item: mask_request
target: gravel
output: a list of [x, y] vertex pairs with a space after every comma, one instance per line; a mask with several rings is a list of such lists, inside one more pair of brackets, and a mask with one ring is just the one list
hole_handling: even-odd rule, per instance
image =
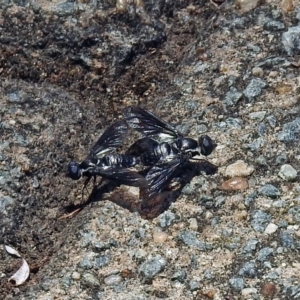
[[[288, 7], [288, 1], [275, 1], [271, 4], [258, 1], [229, 1], [217, 7], [209, 1], [79, 1], [0, 1], [0, 49], [2, 57], [0, 64], [0, 205], [1, 244], [15, 247], [29, 263], [31, 270], [30, 279], [19, 287], [7, 284], [8, 279], [18, 268], [4, 251], [0, 251], [0, 293], [3, 300], [52, 299], [233, 299], [300, 299], [299, 272], [300, 191], [297, 172], [300, 168], [299, 143], [300, 122], [299, 113], [299, 3], [295, 0], [292, 7]], [[92, 182], [82, 191], [83, 181], [75, 182], [65, 177], [67, 162], [83, 160], [104, 129], [121, 116], [121, 110], [128, 105], [139, 105], [152, 111], [189, 137], [197, 139], [200, 134], [208, 134], [217, 142], [217, 148], [204, 159], [218, 167], [216, 174], [205, 174], [207, 164], [201, 156], [182, 165], [165, 193], [141, 206], [138, 189], [119, 186], [105, 180], [92, 191]], [[120, 152], [124, 152], [138, 136], [130, 131]], [[233, 177], [238, 182], [243, 182], [242, 188], [228, 188], [228, 179]]]

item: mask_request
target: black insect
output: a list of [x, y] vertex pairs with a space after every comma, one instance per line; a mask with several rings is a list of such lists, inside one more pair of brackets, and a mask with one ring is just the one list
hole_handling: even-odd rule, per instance
[[74, 180], [78, 180], [82, 177], [88, 177], [84, 184], [84, 188], [93, 176], [94, 180], [96, 180], [96, 176], [100, 176], [107, 179], [114, 180], [122, 184], [133, 186], [142, 187], [147, 186], [147, 182], [144, 177], [136, 172], [127, 169], [134, 166], [138, 163], [134, 156], [114, 153], [117, 148], [121, 146], [128, 130], [128, 128], [124, 120], [120, 120], [113, 123], [100, 137], [90, 151], [90, 152], [84, 161], [80, 163], [74, 162], [70, 162], [68, 166], [68, 172], [67, 176]]
[[[206, 156], [210, 155], [216, 146], [213, 140], [208, 135], [202, 135], [197, 141], [191, 138], [186, 138], [177, 130], [171, 125], [160, 119], [150, 112], [135, 106], [131, 106], [123, 109], [123, 116], [129, 126], [139, 132], [146, 136], [132, 145], [128, 152], [129, 154], [138, 155], [142, 164], [146, 166], [152, 166], [145, 177], [149, 184], [149, 191], [148, 196], [150, 198], [165, 189], [172, 179], [177, 170], [190, 159], [199, 154]], [[171, 142], [159, 142], [150, 137], [162, 137], [167, 136], [171, 137]]]

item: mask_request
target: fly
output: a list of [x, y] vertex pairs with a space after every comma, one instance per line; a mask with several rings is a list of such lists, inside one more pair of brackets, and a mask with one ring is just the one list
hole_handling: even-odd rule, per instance
[[125, 121], [121, 120], [118, 120], [108, 127], [91, 149], [85, 160], [80, 163], [76, 162], [70, 162], [68, 165], [68, 172], [67, 176], [74, 180], [78, 180], [83, 177], [87, 177], [83, 187], [85, 187], [93, 176], [94, 180], [96, 180], [96, 176], [100, 176], [107, 179], [116, 181], [122, 184], [139, 187], [144, 187], [148, 185], [144, 177], [136, 172], [127, 169], [138, 164], [136, 157], [129, 155], [115, 153], [115, 150], [122, 145], [124, 139], [127, 134], [128, 128]]
[[[127, 153], [133, 155], [137, 155], [144, 166], [151, 166], [145, 177], [149, 185], [149, 190], [148, 197], [151, 198], [165, 189], [172, 179], [177, 170], [190, 159], [197, 155], [202, 155], [207, 156], [212, 153], [216, 146], [215, 142], [207, 135], [203, 135], [197, 140], [185, 137], [174, 127], [156, 116], [152, 113], [139, 107], [131, 106], [124, 109], [122, 113], [124, 118], [129, 126], [135, 130], [146, 136], [134, 143]], [[152, 138], [156, 136], [161, 137], [167, 135], [171, 137], [171, 142], [159, 142]]]

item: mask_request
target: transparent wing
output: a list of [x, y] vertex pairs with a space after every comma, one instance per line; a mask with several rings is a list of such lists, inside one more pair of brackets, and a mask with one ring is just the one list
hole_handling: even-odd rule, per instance
[[142, 187], [144, 188], [148, 186], [148, 183], [144, 177], [138, 173], [125, 168], [105, 167], [106, 168], [99, 167], [95, 167], [93, 171], [91, 171], [91, 175], [94, 176], [94, 175], [98, 175], [110, 180], [114, 180], [120, 183], [121, 184], [138, 187]]
[[182, 134], [172, 126], [156, 116], [150, 112], [139, 107], [133, 106], [129, 106], [122, 111], [123, 116], [126, 121], [130, 127], [143, 134], [147, 136], [160, 135], [167, 135], [171, 136], [175, 138], [182, 137]]
[[106, 154], [111, 153], [117, 148], [121, 146], [126, 135], [128, 131], [127, 123], [123, 120], [117, 120], [119, 121], [115, 121], [112, 125], [107, 128], [94, 145], [90, 151], [90, 152], [87, 157], [87, 158], [96, 157], [101, 157], [105, 155]]
[[173, 176], [177, 169], [186, 161], [186, 157], [181, 157], [175, 159], [170, 162], [165, 163], [153, 166], [148, 172], [145, 178], [146, 178], [147, 181], [149, 185], [148, 194], [148, 198], [151, 198], [165, 189], [170, 182], [173, 178]]

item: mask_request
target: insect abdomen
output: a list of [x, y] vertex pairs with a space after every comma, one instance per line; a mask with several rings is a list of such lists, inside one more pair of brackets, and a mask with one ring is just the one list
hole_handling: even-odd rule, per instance
[[105, 155], [101, 160], [101, 164], [104, 166], [126, 167], [124, 168], [132, 167], [138, 164], [138, 160], [136, 157], [128, 155], [120, 154], [111, 154], [109, 155]]

